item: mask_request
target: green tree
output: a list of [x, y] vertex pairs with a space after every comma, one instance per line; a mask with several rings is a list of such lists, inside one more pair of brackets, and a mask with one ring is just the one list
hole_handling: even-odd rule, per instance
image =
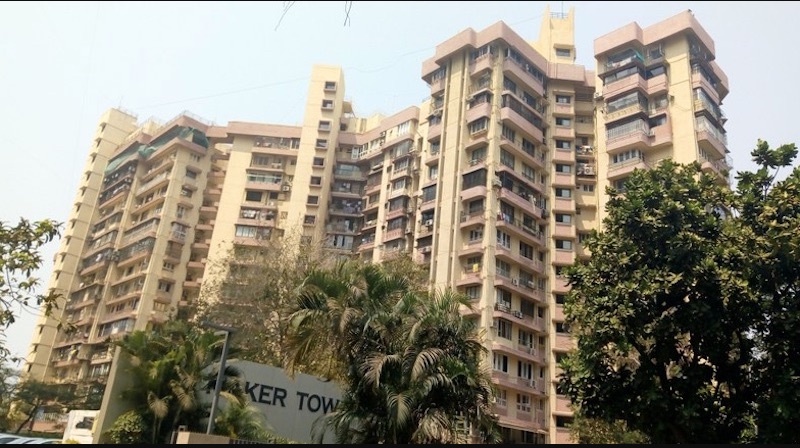
[[[142, 418], [149, 432], [141, 442], [166, 443], [172, 431], [183, 424], [193, 430], [205, 430], [204, 420], [208, 418], [208, 403], [201, 400], [201, 394], [212, 390], [217, 376], [212, 367], [219, 357], [224, 338], [209, 331], [199, 329], [184, 321], [170, 321], [150, 332], [137, 331], [127, 335], [118, 343], [131, 366], [128, 372], [133, 382], [132, 386], [123, 392], [122, 397]], [[230, 401], [245, 400], [244, 392], [238, 379], [238, 372], [229, 366], [226, 370], [222, 393]]]
[[699, 170], [699, 165], [679, 166], [667, 160], [651, 171], [635, 171], [626, 183], [625, 193], [611, 190], [602, 232], [596, 233], [586, 242], [592, 259], [569, 270], [568, 276], [572, 289], [565, 305], [565, 314], [578, 346], [563, 362], [562, 387], [582, 415], [608, 422], [622, 421], [631, 429], [645, 434], [653, 443], [732, 443], [740, 439], [742, 432], [749, 428], [749, 413], [755, 392], [751, 370], [755, 345], [749, 334], [758, 311], [756, 298], [742, 271], [751, 261], [752, 251], [743, 244], [736, 222], [728, 212], [733, 204], [733, 193]]
[[19, 386], [13, 396], [13, 402], [16, 412], [21, 413], [25, 417], [18, 424], [14, 432], [18, 434], [24, 428], [26, 424], [30, 424], [29, 430], [32, 430], [33, 423], [36, 415], [41, 411], [45, 411], [50, 410], [54, 412], [60, 412], [65, 408], [69, 408], [76, 399], [75, 390], [74, 385], [49, 383], [28, 379], [18, 385]]
[[306, 272], [325, 263], [327, 252], [317, 244], [300, 242], [299, 235], [261, 240], [258, 246], [237, 246], [225, 257], [218, 260], [206, 269], [214, 274], [206, 276], [219, 281], [205, 282], [201, 296], [195, 312], [197, 319], [224, 323], [237, 329], [232, 338], [232, 344], [237, 347], [242, 358], [255, 362], [276, 366], [283, 365], [285, 338], [291, 305], [297, 289], [301, 284]]
[[54, 291], [43, 294], [37, 292], [40, 285], [39, 279], [31, 275], [42, 265], [41, 247], [59, 236], [59, 224], [52, 220], [32, 221], [21, 219], [15, 227], [0, 221], [0, 363], [9, 356], [9, 352], [5, 347], [5, 329], [16, 320], [16, 310], [21, 307], [40, 305], [45, 314], [49, 315], [55, 307], [60, 295]]
[[795, 144], [786, 144], [772, 149], [766, 141], [759, 140], [752, 157], [759, 167], [758, 171], [739, 173], [737, 208], [741, 211], [739, 222], [746, 247], [751, 256], [746, 278], [749, 285], [757, 291], [759, 309], [758, 318], [754, 320], [753, 335], [757, 344], [757, 356], [752, 369], [757, 376], [757, 389], [754, 419], [758, 429], [753, 440], [762, 443], [800, 444], [800, 435], [796, 430], [800, 425], [800, 347], [800, 278], [800, 168], [795, 167], [783, 181], [776, 181], [780, 168], [791, 167], [799, 152]]
[[486, 441], [494, 441], [498, 437], [496, 422], [491, 413], [492, 388], [489, 374], [481, 365], [486, 352], [475, 323], [460, 316], [459, 307], [468, 304], [466, 298], [451, 291], [431, 294], [417, 288], [413, 279], [405, 273], [399, 275], [380, 265], [349, 261], [338, 263], [333, 269], [311, 270], [300, 289], [289, 335], [289, 369], [305, 364], [309, 358], [319, 360], [306, 372], [334, 379], [342, 386], [343, 396], [336, 409], [315, 425], [317, 439], [322, 439], [322, 429], [332, 429], [338, 443], [454, 443], [468, 440], [462, 428], [470, 426], [482, 432]]
[[297, 443], [286, 438], [275, 435], [272, 431], [268, 429], [263, 413], [252, 405], [242, 401], [235, 400], [230, 402], [225, 403], [221, 413], [217, 415], [215, 422], [215, 432], [220, 435], [224, 435], [235, 439], [260, 442], [272, 444], [292, 444]]
[[576, 413], [569, 428], [571, 438], [581, 445], [633, 444], [643, 444], [648, 443], [647, 437], [639, 431], [633, 431], [629, 430], [626, 423], [620, 420], [609, 422], [598, 419], [588, 418]]
[[108, 431], [109, 438], [113, 444], [138, 444], [145, 440], [149, 429], [142, 415], [136, 411], [132, 410], [123, 414], [116, 420]]

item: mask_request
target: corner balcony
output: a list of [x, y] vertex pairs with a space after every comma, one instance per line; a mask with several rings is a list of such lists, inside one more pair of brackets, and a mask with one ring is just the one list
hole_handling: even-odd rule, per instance
[[729, 185], [729, 176], [731, 171], [731, 167], [725, 159], [713, 160], [700, 157], [701, 165], [701, 169], [706, 172], [716, 176], [715, 178], [720, 185]]
[[718, 158], [726, 157], [728, 153], [727, 146], [727, 137], [725, 133], [721, 131], [708, 120], [704, 117], [700, 117], [696, 119], [697, 138], [700, 148], [712, 154], [716, 154]]
[[544, 97], [545, 95], [544, 87], [541, 82], [537, 79], [516, 61], [510, 58], [504, 58], [502, 68], [504, 74], [510, 74], [519, 83], [523, 84], [527, 87], [529, 87], [537, 93], [540, 97]]
[[[520, 344], [515, 344], [497, 336], [491, 345], [492, 352], [501, 352], [515, 357], [534, 362], [541, 365], [545, 365], [545, 359], [543, 355], [543, 351], [535, 348], [524, 346]], [[535, 381], [526, 379], [519, 378], [516, 384], [510, 384], [507, 386], [528, 392], [534, 392]], [[543, 394], [543, 391], [538, 392]]]
[[503, 122], [510, 123], [515, 127], [521, 130], [532, 137], [537, 142], [544, 142], [543, 131], [524, 118], [510, 107], [502, 107], [500, 111], [500, 117]]
[[522, 281], [517, 278], [512, 278], [509, 274], [505, 274], [498, 271], [495, 277], [494, 286], [498, 287], [502, 287], [521, 296], [538, 302], [542, 304], [546, 303], [544, 293], [543, 291], [536, 288], [533, 282]]
[[467, 110], [465, 115], [467, 123], [470, 123], [482, 117], [491, 117], [492, 104], [489, 102], [482, 102], [484, 103], [477, 104], [473, 106]]
[[460, 196], [460, 201], [466, 201], [477, 198], [486, 198], [488, 190], [486, 186], [479, 185], [472, 187], [468, 188], [461, 191]]
[[[524, 314], [518, 310], [511, 310], [509, 306], [496, 303], [493, 312], [493, 318], [501, 318], [512, 321], [512, 323], [519, 325], [530, 331], [542, 333], [546, 332], [545, 326], [543, 318], [530, 316]], [[533, 356], [538, 361], [543, 362], [543, 357], [541, 351], [536, 348], [517, 343], [516, 348], [521, 351]]]
[[475, 225], [484, 225], [485, 216], [484, 218], [485, 209], [481, 208], [470, 212], [462, 211], [460, 218], [460, 222], [459, 227], [463, 229]]
[[512, 153], [515, 157], [519, 157], [521, 161], [537, 169], [544, 169], [545, 160], [544, 155], [540, 153], [537, 155], [534, 149], [526, 149], [523, 145], [521, 138], [514, 138], [513, 140], [501, 134], [500, 147]]

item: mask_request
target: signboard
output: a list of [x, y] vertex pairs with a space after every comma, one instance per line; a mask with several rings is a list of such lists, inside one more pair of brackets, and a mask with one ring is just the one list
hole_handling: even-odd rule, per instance
[[95, 420], [99, 412], [98, 410], [73, 410], [68, 413], [67, 421], [62, 441], [65, 442], [70, 439], [78, 442], [81, 444], [92, 444]]
[[[276, 434], [298, 442], [311, 443], [311, 429], [315, 420], [333, 410], [341, 397], [341, 392], [335, 383], [324, 381], [312, 376], [298, 373], [293, 380], [280, 368], [244, 361], [232, 361], [231, 365], [241, 372], [246, 395], [252, 404], [263, 413], [270, 429]], [[332, 443], [332, 438], [328, 435], [324, 441]]]

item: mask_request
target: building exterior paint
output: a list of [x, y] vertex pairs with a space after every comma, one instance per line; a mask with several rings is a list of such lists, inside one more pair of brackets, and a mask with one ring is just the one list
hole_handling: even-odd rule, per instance
[[[428, 270], [433, 287], [453, 287], [473, 299], [475, 307], [462, 313], [487, 330], [487, 347], [498, 394], [495, 406], [506, 440], [521, 443], [568, 443], [568, 425], [572, 415], [567, 398], [556, 392], [557, 360], [574, 345], [564, 325], [563, 301], [569, 290], [561, 271], [577, 259], [590, 257], [581, 242], [602, 221], [607, 187], [624, 188], [624, 180], [634, 168], [649, 168], [667, 157], [681, 163], [696, 161], [726, 184], [730, 167], [720, 103], [728, 93], [728, 80], [714, 60], [714, 43], [689, 10], [643, 29], [636, 22], [595, 39], [596, 71], [575, 64], [574, 13], [544, 14], [538, 41], [529, 43], [501, 21], [480, 31], [467, 29], [438, 45], [433, 56], [422, 63], [421, 77], [430, 87], [430, 99], [389, 116], [356, 117], [345, 95], [344, 73], [336, 66], [313, 67], [302, 126], [237, 122], [217, 126], [185, 112], [166, 124], [150, 121], [139, 123], [131, 113], [112, 108], [101, 118], [49, 285], [66, 296], [60, 315], [39, 321], [25, 368], [30, 378], [86, 383], [105, 396], [97, 427], [107, 428], [123, 410], [114, 398], [125, 382], [109, 340], [167, 319], [173, 311], [196, 301], [213, 276], [225, 276], [225, 271], [211, 273], [206, 266], [268, 238], [293, 237], [322, 242], [334, 253], [376, 262], [399, 253], [409, 253]], [[57, 330], [60, 319], [75, 323], [77, 332]]]

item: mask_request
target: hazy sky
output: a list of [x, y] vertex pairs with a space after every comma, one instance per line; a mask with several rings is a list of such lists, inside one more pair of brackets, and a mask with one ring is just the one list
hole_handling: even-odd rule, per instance
[[[32, 219], [52, 218], [64, 222], [71, 207], [98, 118], [107, 108], [120, 106], [137, 114], [141, 121], [151, 116], [168, 120], [185, 109], [222, 125], [233, 120], [293, 124], [300, 122], [312, 63], [339, 65], [345, 69], [346, 96], [353, 101], [356, 114], [391, 113], [420, 102], [430, 91], [420, 78], [421, 62], [432, 55], [436, 45], [465, 28], [481, 29], [497, 21], [505, 21], [528, 41], [536, 39], [547, 2], [353, 2], [345, 26], [347, 1], [299, 2], [102, 2], [0, 2], [0, 126], [6, 142], [0, 146], [0, 220], [14, 223], [22, 216]], [[645, 27], [690, 8], [715, 41], [717, 61], [729, 77], [731, 93], [723, 102], [734, 169], [751, 169], [749, 153], [759, 137], [775, 145], [800, 140], [792, 114], [800, 108], [797, 22], [800, 4], [793, 2], [551, 2], [553, 12], [575, 7], [577, 62], [594, 68], [593, 39], [634, 21]], [[6, 331], [9, 348], [18, 355], [26, 354], [35, 322], [33, 314], [23, 311], [20, 320]], [[45, 249], [46, 262], [39, 274], [46, 286], [57, 246], [54, 242]], [[292, 5], [276, 29], [286, 4]]]

